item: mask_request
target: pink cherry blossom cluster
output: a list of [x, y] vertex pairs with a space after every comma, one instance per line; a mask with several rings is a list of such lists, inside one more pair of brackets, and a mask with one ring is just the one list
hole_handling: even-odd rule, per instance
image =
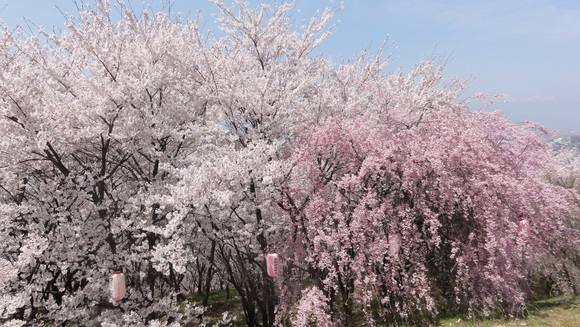
[[[281, 190], [279, 204], [287, 223], [284, 233], [285, 256], [301, 269], [290, 270], [281, 283], [301, 283], [305, 279], [320, 288], [328, 299], [333, 317], [348, 325], [351, 314], [373, 307], [381, 308], [365, 318], [368, 323], [393, 319], [435, 315], [441, 310], [454, 306], [487, 314], [499, 306], [513, 314], [521, 312], [531, 294], [529, 272], [552, 253], [572, 252], [572, 258], [578, 253], [578, 229], [572, 228], [578, 213], [578, 194], [545, 181], [546, 164], [553, 161], [553, 154], [542, 139], [544, 130], [528, 123], [512, 124], [498, 112], [487, 113], [464, 110], [457, 102], [428, 106], [419, 116], [398, 109], [396, 103], [383, 108], [369, 104], [362, 113], [349, 118], [333, 119], [307, 129], [298, 139], [291, 151], [293, 165], [289, 180]], [[293, 301], [308, 301], [291, 294], [282, 294], [280, 307], [292, 306]], [[400, 253], [393, 255], [393, 239], [400, 243]], [[568, 285], [578, 284], [578, 279], [569, 277]], [[579, 268], [567, 267], [576, 275]], [[405, 96], [412, 99], [418, 94], [410, 93]]]

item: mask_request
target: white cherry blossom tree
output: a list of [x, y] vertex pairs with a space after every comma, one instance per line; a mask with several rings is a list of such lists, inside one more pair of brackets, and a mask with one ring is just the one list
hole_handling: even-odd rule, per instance
[[[98, 1], [94, 7], [83, 8], [76, 17], [69, 17], [66, 31], [59, 33], [40, 31], [39, 35], [29, 36], [5, 30], [1, 32], [2, 51], [1, 88], [0, 93], [1, 129], [6, 136], [1, 143], [0, 183], [2, 191], [2, 267], [8, 271], [2, 277], [3, 295], [0, 310], [2, 316], [34, 321], [82, 322], [97, 314], [102, 323], [142, 325], [155, 320], [170, 322], [190, 320], [192, 310], [182, 310], [176, 299], [186, 266], [196, 256], [187, 248], [191, 241], [183, 237], [171, 209], [161, 205], [162, 198], [169, 194], [168, 185], [176, 181], [175, 171], [183, 167], [199, 140], [193, 133], [202, 120], [207, 101], [203, 78], [199, 69], [202, 44], [195, 22], [174, 21], [165, 12], [150, 16], [144, 11], [140, 17], [121, 5], [123, 18], [114, 20], [108, 1]], [[113, 271], [123, 271], [127, 277], [128, 295], [119, 305], [110, 304], [109, 278]]]
[[[120, 2], [115, 5], [100, 0], [93, 6], [83, 5], [78, 15], [68, 17], [67, 30], [29, 36], [20, 31], [1, 31], [2, 61], [0, 100], [2, 130], [6, 136], [1, 143], [0, 182], [2, 194], [2, 298], [1, 317], [41, 322], [84, 323], [96, 315], [100, 322], [139, 325], [161, 321], [168, 324], [191, 320], [202, 313], [197, 309], [183, 311], [181, 288], [195, 280], [206, 295], [215, 282], [227, 283], [239, 291], [249, 325], [273, 325], [277, 298], [273, 282], [265, 277], [261, 254], [269, 249], [269, 236], [278, 226], [270, 210], [271, 193], [285, 171], [280, 149], [292, 138], [297, 124], [316, 122], [342, 110], [333, 104], [335, 71], [329, 63], [312, 52], [327, 37], [333, 10], [320, 11], [305, 28], [295, 28], [287, 16], [292, 3], [273, 8], [263, 5], [251, 10], [244, 2], [231, 7], [215, 0], [221, 12], [222, 37], [201, 38], [197, 22], [171, 17], [166, 13], [133, 12]], [[119, 305], [110, 303], [109, 280], [112, 272], [123, 271], [127, 279], [127, 296]], [[122, 14], [117, 20], [115, 10]]]

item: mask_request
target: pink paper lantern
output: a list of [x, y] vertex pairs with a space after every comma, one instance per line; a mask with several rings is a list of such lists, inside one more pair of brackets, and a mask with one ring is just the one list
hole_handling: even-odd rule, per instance
[[114, 272], [112, 276], [112, 295], [113, 299], [115, 302], [119, 302], [125, 297], [126, 291], [126, 286], [125, 277], [123, 273], [119, 272]]
[[267, 272], [270, 277], [272, 278], [276, 278], [280, 273], [281, 268], [279, 255], [275, 252], [269, 252], [266, 257], [267, 268]]
[[529, 239], [530, 237], [530, 228], [528, 220], [524, 219], [520, 219], [518, 222], [518, 236], [522, 239]]
[[389, 250], [389, 254], [394, 257], [397, 258], [399, 254], [401, 248], [402, 240], [401, 242], [401, 237], [400, 235], [395, 233], [390, 235], [388, 240]]

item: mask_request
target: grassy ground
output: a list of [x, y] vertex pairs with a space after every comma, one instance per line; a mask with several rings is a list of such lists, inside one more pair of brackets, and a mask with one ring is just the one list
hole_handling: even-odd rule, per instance
[[[512, 319], [502, 318], [478, 319], [474, 320], [465, 318], [455, 317], [447, 318], [439, 320], [438, 325], [450, 327], [494, 327], [525, 326], [529, 327], [538, 326], [569, 327], [580, 327], [580, 297], [559, 297], [535, 301], [529, 304], [526, 313], [525, 318], [516, 318]], [[239, 298], [235, 290], [230, 290], [230, 298], [228, 299], [224, 290], [211, 292], [209, 303], [210, 306], [207, 313], [208, 318], [212, 321], [216, 321], [220, 319], [223, 313], [227, 311], [237, 316], [237, 320], [233, 326], [245, 326], [243, 312]], [[191, 294], [188, 298], [191, 302], [201, 304], [202, 298]]]
[[441, 326], [466, 327], [496, 327], [519, 326], [542, 326], [575, 327], [580, 327], [580, 297], [558, 297], [544, 300], [535, 301], [529, 304], [527, 308], [526, 317], [519, 319], [508, 319], [504, 318], [498, 319], [490, 319], [475, 321], [467, 321], [460, 318], [451, 318], [440, 321]]

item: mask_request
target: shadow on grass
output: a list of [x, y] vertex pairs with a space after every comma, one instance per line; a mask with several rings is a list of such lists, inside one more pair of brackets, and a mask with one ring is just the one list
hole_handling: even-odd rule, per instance
[[[208, 301], [208, 305], [205, 315], [211, 325], [221, 319], [224, 313], [228, 312], [236, 317], [235, 321], [231, 326], [245, 326], [243, 309], [240, 297], [235, 289], [229, 290], [229, 296], [227, 290], [218, 290], [210, 292], [210, 295]], [[197, 294], [190, 294], [185, 298], [189, 302], [197, 305], [201, 305], [203, 301], [203, 295]]]

